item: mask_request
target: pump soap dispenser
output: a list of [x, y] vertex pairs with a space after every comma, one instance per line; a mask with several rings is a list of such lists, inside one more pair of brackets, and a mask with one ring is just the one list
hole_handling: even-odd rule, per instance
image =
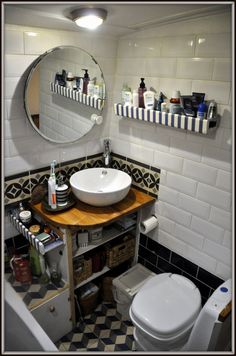
[[88, 85], [90, 80], [88, 72], [88, 69], [83, 69], [85, 72], [83, 79], [83, 94], [89, 94], [87, 93], [88, 87]]
[[145, 107], [144, 104], [144, 99], [143, 95], [146, 90], [147, 92], [147, 90], [145, 86], [144, 79], [146, 78], [141, 78], [141, 81], [139, 89], [138, 87], [139, 102], [139, 106], [140, 108], [144, 108]]

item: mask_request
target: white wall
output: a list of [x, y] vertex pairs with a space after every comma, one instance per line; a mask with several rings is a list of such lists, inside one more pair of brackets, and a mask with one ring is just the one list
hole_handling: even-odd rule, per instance
[[[84, 32], [63, 31], [33, 28], [11, 25], [5, 25], [5, 38], [4, 42], [5, 50], [5, 132], [4, 136], [5, 146], [5, 176], [46, 166], [54, 159], [60, 162], [66, 161], [98, 153], [102, 151], [103, 147], [103, 138], [108, 136], [109, 118], [111, 114], [109, 108], [113, 102], [112, 95], [112, 89], [116, 57], [117, 41], [111, 38], [91, 35], [89, 36]], [[76, 143], [70, 145], [56, 144], [52, 144], [46, 141], [35, 132], [28, 121], [23, 105], [23, 95], [24, 85], [26, 77], [25, 72], [31, 63], [41, 54], [50, 49], [60, 45], [71, 45], [82, 48], [94, 56], [103, 71], [107, 90], [107, 97], [108, 103], [103, 111], [104, 122], [103, 125], [94, 127], [90, 132]], [[36, 36], [29, 36], [29, 32], [33, 32], [37, 34]]]
[[182, 95], [189, 95], [194, 91], [206, 93], [206, 100], [215, 99], [218, 105], [218, 111], [223, 116], [215, 136], [207, 137], [170, 128], [128, 119], [123, 119], [113, 114], [110, 129], [110, 135], [115, 152], [161, 169], [159, 200], [155, 207], [159, 217], [159, 229], [150, 237], [205, 269], [222, 278], [228, 278], [231, 274], [231, 194], [231, 150], [232, 146], [231, 107], [231, 23], [230, 15], [222, 14], [195, 20], [161, 26], [124, 37], [119, 41], [114, 96], [115, 102], [121, 102], [121, 92], [123, 83], [127, 83], [133, 89], [138, 89], [140, 77], [144, 77], [147, 88], [154, 87], [158, 93], [162, 91], [169, 99], [174, 89], [180, 90]]

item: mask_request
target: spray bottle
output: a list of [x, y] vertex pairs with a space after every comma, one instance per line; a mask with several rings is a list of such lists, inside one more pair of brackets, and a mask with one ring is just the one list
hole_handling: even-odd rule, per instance
[[48, 182], [48, 202], [49, 206], [53, 209], [55, 209], [57, 208], [56, 201], [56, 183], [55, 170], [56, 160], [53, 160], [51, 164], [51, 168], [50, 175]]

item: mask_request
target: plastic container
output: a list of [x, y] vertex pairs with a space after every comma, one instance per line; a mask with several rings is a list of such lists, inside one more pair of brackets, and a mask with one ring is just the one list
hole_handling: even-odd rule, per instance
[[132, 300], [135, 295], [140, 289], [146, 281], [157, 275], [152, 272], [142, 265], [138, 263], [133, 267], [116, 278], [112, 280], [113, 288], [113, 297], [117, 304], [117, 311], [123, 316], [129, 319], [129, 309], [131, 305]]

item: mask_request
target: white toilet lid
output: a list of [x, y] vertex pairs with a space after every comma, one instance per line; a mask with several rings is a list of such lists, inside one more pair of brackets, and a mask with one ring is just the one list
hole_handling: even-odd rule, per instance
[[197, 287], [188, 279], [180, 275], [168, 273], [162, 273], [152, 278], [146, 282], [134, 298], [131, 307], [131, 317], [134, 323], [139, 325], [143, 329], [152, 336], [163, 339], [168, 339], [174, 337], [190, 327], [194, 322], [201, 308], [201, 296]]

